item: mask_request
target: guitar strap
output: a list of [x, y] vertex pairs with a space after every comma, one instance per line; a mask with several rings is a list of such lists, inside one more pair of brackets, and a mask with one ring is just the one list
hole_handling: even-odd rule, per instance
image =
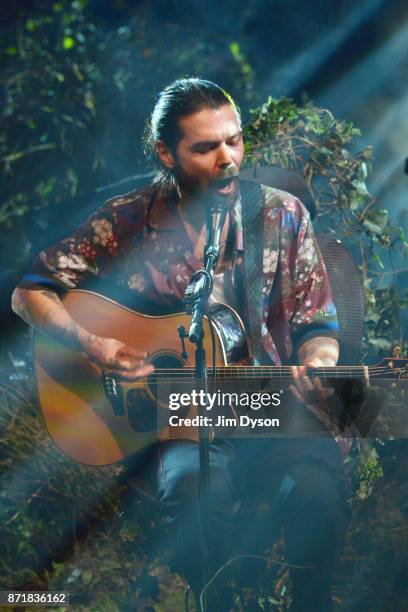
[[240, 184], [244, 251], [243, 280], [244, 295], [243, 301], [248, 330], [251, 357], [254, 365], [261, 365], [263, 352], [261, 339], [263, 315], [262, 310], [263, 264], [263, 240], [264, 232], [263, 195], [261, 186], [258, 182], [240, 180]]

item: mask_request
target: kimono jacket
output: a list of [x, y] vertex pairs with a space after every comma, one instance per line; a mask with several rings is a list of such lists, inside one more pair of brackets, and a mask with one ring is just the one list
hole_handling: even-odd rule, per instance
[[[105, 287], [102, 292], [114, 297], [120, 295], [119, 301], [138, 310], [149, 310], [151, 315], [184, 310], [181, 300], [193, 273], [204, 266], [202, 257], [196, 254], [177, 205], [155, 186], [149, 186], [111, 199], [93, 214], [69, 236], [41, 252], [35, 260], [30, 272], [25, 275], [18, 285], [27, 287], [46, 286], [59, 291], [81, 288]], [[302, 343], [314, 336], [338, 337], [338, 324], [327, 273], [317, 245], [308, 212], [297, 198], [286, 192], [262, 186], [264, 221], [264, 234], [260, 238], [263, 250], [262, 283], [263, 320], [261, 334], [263, 349], [275, 365], [296, 361], [296, 351]], [[240, 198], [238, 197], [230, 213], [228, 242], [232, 241], [239, 256], [235, 258], [233, 268], [245, 265], [245, 255], [242, 251], [242, 225], [240, 221]], [[222, 259], [227, 250], [223, 244]]]

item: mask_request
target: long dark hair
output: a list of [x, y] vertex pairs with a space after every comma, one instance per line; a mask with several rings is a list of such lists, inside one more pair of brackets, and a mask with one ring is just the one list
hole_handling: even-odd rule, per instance
[[230, 104], [236, 111], [239, 117], [239, 111], [232, 98], [227, 92], [213, 82], [199, 78], [186, 78], [176, 80], [164, 89], [159, 95], [156, 104], [146, 127], [144, 137], [144, 146], [145, 152], [150, 159], [155, 158], [159, 169], [154, 182], [171, 196], [178, 192], [176, 180], [173, 171], [168, 169], [163, 166], [157, 156], [155, 143], [159, 140], [163, 141], [167, 148], [174, 154], [176, 150], [178, 143], [183, 135], [179, 125], [179, 120], [184, 117], [200, 111], [204, 108], [217, 109], [226, 104]]

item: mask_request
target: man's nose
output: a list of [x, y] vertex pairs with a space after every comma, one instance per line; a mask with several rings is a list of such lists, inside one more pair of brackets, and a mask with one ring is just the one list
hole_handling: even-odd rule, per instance
[[217, 159], [217, 164], [219, 168], [224, 169], [231, 165], [234, 165], [234, 163], [229, 150], [227, 146], [224, 144], [219, 147]]

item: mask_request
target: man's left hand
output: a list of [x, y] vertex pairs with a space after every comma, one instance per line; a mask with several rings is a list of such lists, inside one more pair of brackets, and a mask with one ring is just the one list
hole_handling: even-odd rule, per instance
[[307, 368], [315, 368], [324, 367], [325, 365], [320, 359], [316, 358], [308, 363], [300, 366], [292, 366], [291, 371], [293, 383], [290, 387], [290, 389], [298, 401], [310, 407], [319, 406], [323, 403], [325, 403], [327, 399], [333, 395], [334, 390], [323, 386], [320, 378], [316, 377], [310, 378], [307, 374]]
[[335, 393], [334, 389], [324, 386], [319, 377], [312, 377], [307, 376], [307, 368], [316, 368], [333, 367], [336, 365], [339, 353], [339, 346], [336, 339], [325, 337], [315, 337], [302, 344], [298, 352], [302, 365], [298, 366], [292, 366], [291, 371], [293, 383], [289, 388], [298, 401], [308, 407], [320, 420], [327, 428], [331, 430], [335, 429], [333, 420], [330, 416], [328, 401]]

